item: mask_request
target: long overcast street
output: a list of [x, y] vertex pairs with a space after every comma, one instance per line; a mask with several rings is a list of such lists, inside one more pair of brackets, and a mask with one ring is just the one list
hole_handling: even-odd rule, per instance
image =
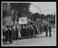
[[[28, 39], [21, 39], [21, 40], [16, 40], [16, 41], [13, 41], [13, 43], [8, 45], [7, 46], [56, 46], [56, 32], [54, 28], [52, 30], [54, 31], [52, 31], [52, 37], [45, 37], [45, 33], [43, 33], [40, 35], [37, 36], [37, 38], [35, 38], [33, 37], [33, 38], [28, 38]], [[6, 46], [6, 45], [5, 45]]]

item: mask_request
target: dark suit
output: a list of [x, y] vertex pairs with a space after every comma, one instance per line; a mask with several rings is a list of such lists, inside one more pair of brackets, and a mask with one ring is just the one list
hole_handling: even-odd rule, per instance
[[51, 38], [51, 26], [49, 26], [49, 35]]
[[18, 39], [18, 35], [19, 29], [18, 31], [16, 27], [15, 35], [16, 33], [16, 41]]
[[44, 29], [46, 33], [46, 36], [48, 36], [48, 30], [47, 25], [44, 25]]
[[34, 25], [33, 28], [35, 35], [38, 34], [37, 29]]
[[9, 28], [6, 33], [7, 41], [10, 41], [8, 42], [12, 43], [12, 32]]
[[30, 31], [28, 27], [26, 30], [27, 39]]

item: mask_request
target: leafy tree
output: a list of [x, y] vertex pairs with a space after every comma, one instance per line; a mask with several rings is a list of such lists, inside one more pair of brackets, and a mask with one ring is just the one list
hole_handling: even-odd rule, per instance
[[36, 14], [32, 14], [32, 19], [35, 20], [38, 18], [40, 18], [40, 14], [38, 13], [34, 13]]
[[10, 3], [11, 8], [12, 12], [14, 10], [12, 18], [13, 18], [13, 20], [14, 22], [16, 18], [18, 20], [19, 17], [23, 17], [27, 15], [25, 14], [28, 14], [29, 6], [31, 4], [27, 3]]

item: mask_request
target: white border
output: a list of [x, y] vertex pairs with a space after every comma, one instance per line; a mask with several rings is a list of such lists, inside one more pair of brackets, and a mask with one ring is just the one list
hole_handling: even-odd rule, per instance
[[[34, 3], [34, 2], [28, 2], [26, 1], [26, 2], [21, 2], [21, 1], [20, 2], [11, 2], [11, 1], [8, 2], [8, 1], [3, 1], [1, 2], [1, 26], [2, 26], [3, 22], [2, 22], [3, 21], [2, 18], [3, 18], [2, 16], [3, 16], [3, 13], [2, 10], [3, 10], [3, 3]], [[55, 16], [55, 28], [57, 24], [57, 21], [56, 20], [58, 19], [56, 18], [57, 17], [57, 12], [56, 12], [56, 16]], [[10, 45], [3, 45], [3, 42], [1, 38], [1, 46], [10, 46]], [[11, 45], [11, 46], [29, 46], [29, 45]], [[1, 37], [2, 37], [2, 29], [1, 29]], [[56, 10], [56, 11], [58, 11]], [[56, 35], [56, 36], [58, 36]], [[57, 2], [56, 2], [57, 3]], [[56, 30], [56, 29], [55, 29]], [[57, 33], [56, 34], [57, 34]], [[32, 45], [31, 45], [32, 46]]]
[[[1, 1], [1, 28], [2, 28], [3, 20], [2, 21], [3, 17], [2, 18], [3, 15], [2, 9], [3, 11], [3, 5]], [[1, 38], [2, 36], [2, 29], [1, 30]], [[1, 41], [2, 42], [1, 45], [3, 44], [2, 38]]]
[[[25, 1], [27, 2], [23, 1], [15, 1], [17, 2], [13, 1], [8, 1], [10, 2], [6, 1], [1, 2], [4, 3], [36, 3], [34, 2], [29, 2]], [[37, 1], [37, 3], [38, 3], [38, 2]]]

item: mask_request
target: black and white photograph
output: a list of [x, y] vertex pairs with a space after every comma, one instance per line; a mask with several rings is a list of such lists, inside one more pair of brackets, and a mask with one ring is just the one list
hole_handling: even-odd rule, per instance
[[8, 1], [10, 2], [4, 1], [2, 1], [1, 4], [1, 46], [56, 46], [56, 35], [57, 37], [56, 33], [57, 35], [56, 28], [56, 16], [57, 18], [56, 11], [56, 2], [18, 2], [20, 1], [16, 2], [12, 2]]

